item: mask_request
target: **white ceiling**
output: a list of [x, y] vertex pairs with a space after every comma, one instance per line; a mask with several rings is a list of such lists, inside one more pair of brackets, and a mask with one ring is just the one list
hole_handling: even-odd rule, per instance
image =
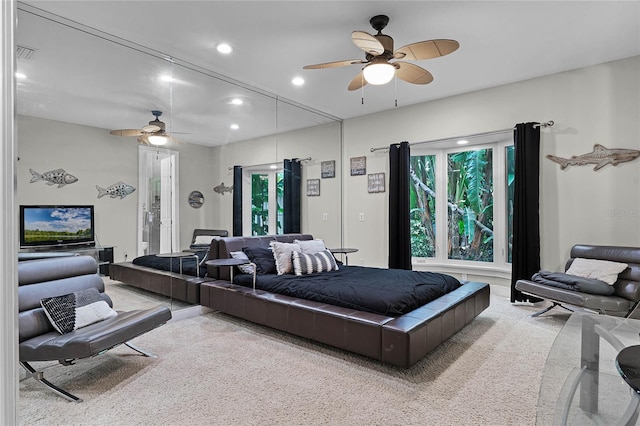
[[[18, 61], [18, 70], [28, 76], [18, 87], [18, 113], [106, 128], [139, 128], [152, 119], [150, 109], [161, 109], [170, 131], [190, 133], [180, 136], [184, 141], [206, 145], [217, 145], [321, 123], [336, 118], [345, 119], [395, 108], [422, 102], [488, 88], [640, 54], [640, 1], [153, 1], [46, 1], [19, 2], [18, 43], [36, 49], [32, 59]], [[364, 59], [364, 53], [352, 44], [350, 36], [353, 29], [374, 33], [368, 22], [372, 16], [385, 13], [391, 19], [384, 33], [394, 38], [396, 48], [414, 42], [437, 38], [458, 39], [461, 48], [447, 57], [414, 62], [428, 69], [436, 79], [429, 85], [413, 85], [397, 80], [383, 86], [365, 86], [363, 90], [348, 93], [347, 86], [360, 69], [358, 65], [322, 70], [302, 70], [303, 65], [347, 59]], [[214, 49], [219, 42], [227, 42], [235, 49], [231, 55], [223, 56]], [[241, 96], [248, 102], [241, 108], [228, 105], [231, 96]], [[169, 70], [177, 81], [171, 84], [159, 81], [159, 76]], [[302, 88], [291, 85], [291, 78], [301, 75], [306, 81]], [[242, 126], [237, 132], [228, 129], [232, 121]], [[163, 55], [172, 57], [176, 66], [160, 59]], [[276, 96], [284, 100], [275, 110]]]

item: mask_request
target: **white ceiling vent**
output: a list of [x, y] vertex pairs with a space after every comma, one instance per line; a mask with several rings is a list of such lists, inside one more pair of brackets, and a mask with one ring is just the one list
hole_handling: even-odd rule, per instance
[[25, 46], [17, 45], [16, 50], [16, 59], [30, 59], [32, 55], [35, 51], [36, 50]]

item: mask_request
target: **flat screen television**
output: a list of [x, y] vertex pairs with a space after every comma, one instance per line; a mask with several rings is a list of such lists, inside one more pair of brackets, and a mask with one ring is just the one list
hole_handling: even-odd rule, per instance
[[94, 205], [20, 205], [20, 248], [37, 247], [60, 247], [73, 245], [95, 246], [94, 209]]

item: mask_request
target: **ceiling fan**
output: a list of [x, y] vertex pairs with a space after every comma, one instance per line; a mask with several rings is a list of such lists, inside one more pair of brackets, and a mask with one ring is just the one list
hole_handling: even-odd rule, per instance
[[162, 112], [157, 110], [152, 110], [151, 113], [156, 118], [140, 129], [122, 129], [110, 131], [110, 134], [118, 136], [124, 136], [129, 137], [136, 136], [139, 143], [149, 145], [164, 145], [169, 141], [179, 141], [174, 138], [165, 131], [165, 123], [159, 120], [159, 118], [162, 114]]
[[388, 25], [389, 17], [385, 15], [376, 15], [370, 19], [370, 24], [378, 32], [374, 36], [363, 31], [353, 31], [351, 37], [354, 44], [366, 53], [365, 60], [356, 59], [331, 62], [304, 66], [303, 69], [319, 69], [339, 67], [355, 64], [366, 64], [362, 70], [350, 83], [348, 87], [349, 91], [357, 90], [367, 84], [379, 85], [388, 83], [395, 76], [409, 83], [416, 84], [427, 84], [433, 81], [433, 76], [428, 70], [408, 62], [401, 61], [389, 62], [393, 59], [418, 60], [429, 59], [447, 55], [453, 52], [459, 48], [459, 44], [456, 40], [444, 39], [427, 40], [406, 45], [394, 51], [393, 38], [380, 32]]

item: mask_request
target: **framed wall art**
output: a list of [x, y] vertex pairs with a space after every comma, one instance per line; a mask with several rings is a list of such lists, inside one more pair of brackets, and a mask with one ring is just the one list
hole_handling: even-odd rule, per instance
[[368, 174], [368, 193], [380, 193], [385, 192], [385, 172], [380, 173]]
[[324, 178], [335, 178], [335, 160], [331, 160], [329, 161], [322, 161], [321, 164], [321, 177]]
[[364, 175], [366, 174], [366, 156], [362, 156], [358, 157], [354, 157], [350, 158], [350, 172], [351, 176]]
[[319, 196], [320, 194], [320, 179], [307, 179], [307, 196]]

